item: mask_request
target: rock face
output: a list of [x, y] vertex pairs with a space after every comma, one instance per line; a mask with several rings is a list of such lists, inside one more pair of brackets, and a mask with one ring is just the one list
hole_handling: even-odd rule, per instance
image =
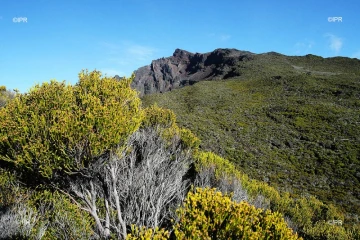
[[216, 80], [239, 76], [235, 67], [239, 61], [244, 61], [251, 60], [254, 54], [250, 52], [233, 49], [217, 49], [212, 52], [203, 54], [197, 53], [194, 54], [184, 50], [176, 49], [172, 56], [155, 60], [149, 65], [142, 67], [135, 71], [135, 78], [132, 83], [132, 87], [140, 92], [140, 96], [147, 94], [170, 91], [174, 89], [193, 84], [202, 80]]

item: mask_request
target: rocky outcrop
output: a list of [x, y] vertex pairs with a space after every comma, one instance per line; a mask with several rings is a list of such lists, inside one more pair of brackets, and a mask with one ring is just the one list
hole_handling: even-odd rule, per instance
[[246, 61], [251, 60], [254, 54], [250, 52], [233, 49], [217, 49], [213, 52], [201, 54], [199, 53], [193, 53], [180, 49], [176, 49], [172, 56], [155, 60], [149, 65], [142, 67], [135, 71], [135, 78], [132, 83], [132, 87], [140, 92], [140, 96], [147, 94], [170, 91], [174, 89], [193, 84], [202, 80], [212, 80], [225, 79], [230, 77], [234, 77], [239, 75], [235, 70], [239, 61]]

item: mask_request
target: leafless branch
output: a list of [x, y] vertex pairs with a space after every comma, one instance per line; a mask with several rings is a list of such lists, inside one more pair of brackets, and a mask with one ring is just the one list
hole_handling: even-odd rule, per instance
[[[116, 233], [119, 239], [125, 239], [130, 225], [144, 226], [153, 228], [161, 226], [173, 217], [175, 208], [181, 204], [187, 192], [189, 182], [183, 179], [187, 172], [191, 163], [190, 153], [180, 148], [179, 138], [175, 138], [170, 145], [163, 140], [155, 129], [142, 129], [132, 135], [128, 142], [128, 151], [118, 155], [113, 152], [101, 156], [88, 167], [85, 180], [83, 174], [74, 175], [70, 179], [71, 185], [69, 194], [82, 200], [82, 209], [88, 210], [95, 220], [100, 235], [106, 238], [110, 237], [110, 232]], [[105, 205], [99, 205], [100, 198]]]

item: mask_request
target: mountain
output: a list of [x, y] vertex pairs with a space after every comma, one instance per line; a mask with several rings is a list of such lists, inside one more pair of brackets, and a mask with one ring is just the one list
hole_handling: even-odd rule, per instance
[[141, 92], [144, 107], [156, 103], [161, 107], [168, 108], [175, 112], [178, 124], [193, 131], [202, 140], [201, 149], [210, 150], [232, 161], [239, 169], [253, 178], [264, 181], [281, 190], [290, 192], [294, 196], [314, 196], [327, 203], [331, 203], [341, 208], [350, 220], [359, 223], [360, 205], [360, 60], [342, 57], [324, 58], [309, 54], [305, 56], [288, 56], [273, 52], [258, 54], [232, 49], [218, 49], [210, 53], [196, 54], [177, 49], [173, 56], [153, 61], [151, 65], [138, 69], [133, 86]]
[[[258, 76], [262, 74], [273, 74], [269, 77], [277, 78], [282, 77], [275, 74], [284, 74], [285, 72], [302, 73], [327, 76], [340, 74], [348, 71], [353, 72], [359, 65], [360, 60], [338, 57], [325, 59], [315, 55], [309, 54], [303, 57], [293, 57], [287, 56], [274, 52], [270, 52], [262, 54], [255, 54], [248, 51], [242, 51], [235, 49], [217, 49], [212, 52], [204, 53], [192, 53], [185, 50], [176, 49], [172, 56], [155, 60], [149, 65], [141, 67], [135, 71], [135, 78], [131, 86], [138, 90], [141, 96], [154, 93], [162, 93], [197, 83], [197, 82], [207, 80], [216, 80], [227, 79], [237, 77], [251, 77]], [[300, 63], [299, 67], [294, 64]], [[114, 78], [120, 79], [119, 75]], [[347, 61], [346, 65], [343, 61]], [[329, 66], [336, 66], [334, 68]]]
[[235, 66], [242, 61], [248, 61], [252, 59], [253, 53], [234, 49], [217, 49], [213, 52], [201, 54], [199, 53], [194, 54], [184, 50], [176, 49], [172, 56], [155, 60], [149, 65], [142, 67], [135, 71], [135, 78], [133, 82], [132, 87], [140, 91], [140, 95], [170, 91], [184, 86], [191, 85], [199, 81], [205, 80], [224, 79], [231, 77], [238, 76]]

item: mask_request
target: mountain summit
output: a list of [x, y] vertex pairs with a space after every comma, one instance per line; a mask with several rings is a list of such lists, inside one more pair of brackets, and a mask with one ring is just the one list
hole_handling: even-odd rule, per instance
[[234, 49], [217, 49], [212, 52], [202, 54], [200, 53], [193, 53], [180, 49], [176, 49], [172, 56], [155, 60], [149, 65], [142, 67], [135, 71], [135, 78], [131, 86], [139, 91], [141, 96], [142, 96], [147, 94], [170, 91], [174, 89], [193, 84], [201, 80], [218, 80], [238, 76], [235, 66], [241, 61], [247, 61], [252, 59], [253, 53]]

